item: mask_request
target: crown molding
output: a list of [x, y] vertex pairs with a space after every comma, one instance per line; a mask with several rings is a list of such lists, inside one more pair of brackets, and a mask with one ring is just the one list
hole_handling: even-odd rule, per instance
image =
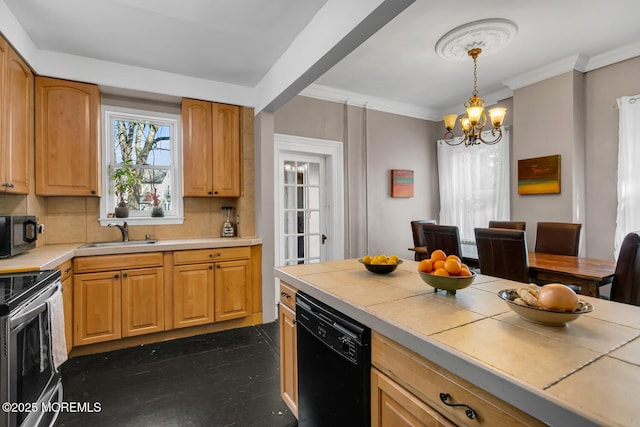
[[587, 62], [585, 69], [586, 72], [590, 71], [632, 58], [640, 56], [640, 41], [631, 43], [601, 54], [590, 57]]
[[414, 105], [366, 95], [354, 92], [346, 91], [326, 86], [316, 84], [312, 84], [299, 93], [299, 95], [332, 102], [347, 103], [347, 105], [362, 107], [369, 109], [422, 119], [436, 121], [441, 121], [441, 115], [437, 111]]
[[587, 58], [581, 55], [577, 54], [554, 62], [503, 81], [504, 84], [512, 90], [512, 91], [559, 75], [568, 72], [575, 70], [583, 72], [585, 71], [585, 66], [587, 62]]

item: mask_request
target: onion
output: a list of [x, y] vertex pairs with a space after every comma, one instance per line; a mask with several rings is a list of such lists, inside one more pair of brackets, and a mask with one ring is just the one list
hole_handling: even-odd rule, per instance
[[565, 285], [557, 283], [553, 283], [542, 286], [539, 292], [538, 300], [542, 307], [548, 310], [572, 312], [578, 308], [579, 304], [578, 297], [574, 291], [569, 287]]

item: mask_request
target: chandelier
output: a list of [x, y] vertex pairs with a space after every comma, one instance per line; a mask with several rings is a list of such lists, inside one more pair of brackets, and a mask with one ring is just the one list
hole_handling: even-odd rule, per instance
[[464, 138], [459, 139], [455, 138], [453, 132], [458, 114], [448, 114], [443, 117], [444, 123], [447, 130], [443, 138], [447, 144], [454, 146], [464, 143], [465, 147], [482, 143], [492, 145], [500, 141], [502, 137], [502, 125], [507, 109], [505, 108], [495, 108], [488, 110], [489, 117], [492, 126], [491, 133], [492, 139], [483, 139], [482, 132], [487, 122], [487, 116], [484, 110], [485, 101], [478, 96], [477, 83], [477, 58], [483, 50], [477, 47], [469, 50], [467, 54], [472, 57], [474, 64], [474, 80], [472, 96], [465, 102], [466, 112], [460, 119], [460, 124], [464, 134]]

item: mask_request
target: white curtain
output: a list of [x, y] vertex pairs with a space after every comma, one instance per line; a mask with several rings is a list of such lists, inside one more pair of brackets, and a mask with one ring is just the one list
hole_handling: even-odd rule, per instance
[[619, 139], [617, 196], [618, 200], [614, 250], [614, 255], [617, 260], [621, 244], [627, 233], [640, 230], [640, 176], [637, 170], [640, 160], [640, 95], [632, 97], [622, 97], [617, 100], [619, 112]]
[[[439, 223], [443, 225], [455, 225], [459, 227], [461, 240], [465, 242], [475, 242], [474, 227], [488, 227], [489, 220], [510, 220], [510, 190], [509, 186], [510, 166], [509, 159], [510, 145], [509, 128], [504, 127], [502, 141], [494, 145], [483, 144], [467, 147], [462, 144], [457, 146], [450, 146], [443, 140], [438, 140], [437, 151], [438, 159], [440, 202]], [[482, 135], [491, 141], [490, 131], [485, 131]]]

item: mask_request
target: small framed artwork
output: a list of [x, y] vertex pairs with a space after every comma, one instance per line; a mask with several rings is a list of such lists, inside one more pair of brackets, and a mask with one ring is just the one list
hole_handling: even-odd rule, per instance
[[561, 189], [561, 184], [560, 180], [561, 172], [561, 155], [551, 155], [549, 156], [518, 160], [518, 194], [549, 194], [560, 193]]
[[413, 197], [414, 193], [414, 170], [391, 170], [391, 197], [398, 198], [409, 198]]

